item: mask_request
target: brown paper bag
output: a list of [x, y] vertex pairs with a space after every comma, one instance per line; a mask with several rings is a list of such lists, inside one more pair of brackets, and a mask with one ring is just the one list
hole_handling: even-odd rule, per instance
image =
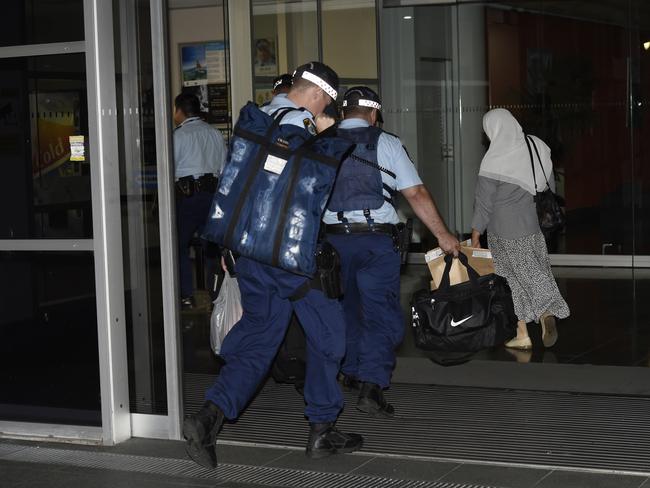
[[[491, 252], [487, 249], [473, 248], [467, 245], [461, 245], [461, 251], [468, 257], [468, 261], [471, 267], [475, 269], [478, 274], [482, 276], [494, 273], [494, 267]], [[439, 247], [428, 252], [425, 256], [426, 261], [432, 276], [431, 287], [432, 290], [437, 289], [440, 285], [445, 268], [444, 253]], [[458, 259], [454, 259], [450, 272], [450, 284], [453, 285], [469, 281], [469, 277], [466, 268], [462, 265]], [[468, 244], [467, 240], [461, 244]]]

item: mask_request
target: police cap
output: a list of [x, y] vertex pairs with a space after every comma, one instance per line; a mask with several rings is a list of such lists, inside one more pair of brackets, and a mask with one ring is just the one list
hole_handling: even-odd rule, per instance
[[378, 120], [383, 123], [383, 118], [381, 112], [382, 109], [381, 100], [378, 94], [373, 90], [365, 86], [356, 86], [350, 88], [345, 92], [342, 107], [344, 108], [357, 106], [377, 109], [378, 113]]
[[293, 78], [291, 74], [285, 73], [273, 79], [273, 90], [281, 89], [286, 87], [289, 88], [291, 87]]
[[339, 84], [339, 78], [335, 71], [328, 66], [320, 62], [314, 61], [298, 67], [293, 74], [293, 78], [294, 80], [302, 78], [318, 86], [334, 100], [337, 99]]

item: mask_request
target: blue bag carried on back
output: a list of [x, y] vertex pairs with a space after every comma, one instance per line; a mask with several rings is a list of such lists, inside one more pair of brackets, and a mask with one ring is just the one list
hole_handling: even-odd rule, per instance
[[306, 130], [290, 124], [280, 125], [283, 116], [294, 109], [280, 109], [273, 117], [263, 112], [251, 101], [242, 110], [234, 130], [226, 163], [223, 170], [204, 232], [203, 237], [248, 258], [301, 275], [313, 276], [316, 271], [315, 257], [322, 215], [334, 184], [339, 164], [353, 144], [336, 136], [335, 127], [309, 138]]

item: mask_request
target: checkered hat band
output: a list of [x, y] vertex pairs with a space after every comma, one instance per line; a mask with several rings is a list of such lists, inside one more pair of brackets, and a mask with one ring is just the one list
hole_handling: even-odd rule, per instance
[[[356, 105], [365, 107], [374, 108], [378, 110], [381, 110], [381, 104], [377, 102], [371, 100], [363, 99], [359, 99], [356, 104]], [[347, 107], [348, 105], [348, 101], [344, 99], [343, 103], [343, 107]]]
[[338, 94], [336, 90], [330, 85], [326, 81], [310, 72], [304, 71], [301, 76], [303, 78], [313, 83], [318, 86], [322, 89], [334, 100], [336, 100]]

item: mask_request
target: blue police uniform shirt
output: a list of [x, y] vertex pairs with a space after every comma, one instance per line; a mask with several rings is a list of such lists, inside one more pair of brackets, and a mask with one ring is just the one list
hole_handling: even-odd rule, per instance
[[197, 178], [205, 174], [220, 175], [226, 156], [226, 148], [223, 137], [219, 131], [196, 116], [187, 119], [176, 128], [173, 132], [175, 175], [176, 180], [189, 176]]
[[[416, 168], [405, 150], [401, 141], [398, 137], [385, 132], [380, 135], [377, 146], [378, 164], [396, 174], [396, 179], [381, 171], [382, 182], [394, 190], [399, 191], [422, 184]], [[390, 203], [385, 202], [379, 209], [371, 210], [371, 217], [376, 223], [399, 224], [399, 218], [395, 209]], [[366, 127], [371, 127], [367, 120], [356, 118], [342, 120], [338, 128], [345, 129], [352, 129]], [[367, 221], [362, 209], [343, 213], [350, 223], [366, 223]], [[327, 224], [336, 224], [341, 223], [336, 213], [326, 210], [322, 221]], [[390, 196], [386, 190], [384, 190], [385, 196]]]
[[[280, 125], [289, 124], [297, 126], [307, 130], [314, 136], [316, 133], [315, 125], [313, 115], [308, 110], [303, 108], [301, 111], [292, 111], [285, 115], [281, 121]], [[283, 108], [300, 108], [284, 94], [280, 94], [273, 97], [273, 99], [266, 105], [260, 107], [260, 110], [270, 115]]]

